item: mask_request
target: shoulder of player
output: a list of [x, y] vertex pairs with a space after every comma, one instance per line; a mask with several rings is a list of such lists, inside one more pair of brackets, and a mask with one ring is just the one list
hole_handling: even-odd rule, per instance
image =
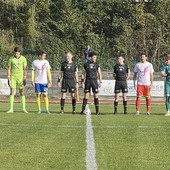
[[11, 60], [15, 58], [14, 56], [10, 56], [8, 60]]
[[26, 59], [26, 57], [22, 55], [19, 57], [22, 59]]
[[100, 64], [97, 62], [94, 63], [99, 67], [100, 67]]
[[68, 63], [66, 61], [62, 61], [61, 63], [61, 67], [62, 66]]

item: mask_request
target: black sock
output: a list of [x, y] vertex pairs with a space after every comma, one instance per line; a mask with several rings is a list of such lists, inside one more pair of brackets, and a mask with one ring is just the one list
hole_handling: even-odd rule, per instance
[[76, 99], [73, 98], [72, 101], [72, 105], [73, 111], [75, 111], [76, 105]]
[[118, 102], [119, 101], [114, 101], [114, 112], [117, 112]]
[[61, 98], [60, 102], [61, 110], [64, 110], [65, 99]]
[[98, 98], [94, 98], [94, 102], [96, 111], [97, 114], [99, 111], [99, 99]]
[[84, 98], [83, 100], [82, 111], [82, 113], [85, 109], [87, 102], [88, 99]]
[[123, 101], [124, 109], [124, 111], [127, 111], [127, 101]]

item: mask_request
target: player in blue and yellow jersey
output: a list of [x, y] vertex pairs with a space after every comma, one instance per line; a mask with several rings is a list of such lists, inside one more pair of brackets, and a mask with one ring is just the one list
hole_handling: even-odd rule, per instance
[[36, 113], [40, 114], [41, 112], [41, 95], [43, 96], [45, 105], [46, 113], [49, 114], [50, 114], [49, 107], [48, 90], [49, 86], [50, 88], [52, 84], [51, 69], [51, 67], [48, 61], [47, 59], [46, 61], [46, 52], [42, 50], [43, 51], [40, 51], [38, 55], [39, 55], [39, 59], [34, 60], [32, 64], [32, 84], [34, 88], [35, 86], [35, 91], [37, 99], [38, 112]]

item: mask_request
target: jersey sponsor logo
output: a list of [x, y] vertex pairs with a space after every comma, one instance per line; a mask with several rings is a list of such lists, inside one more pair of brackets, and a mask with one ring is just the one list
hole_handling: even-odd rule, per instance
[[119, 70], [117, 71], [123, 71], [124, 70], [124, 66], [119, 66]]
[[143, 71], [140, 71], [141, 75], [144, 76], [145, 76], [148, 71], [148, 67], [149, 66], [145, 67]]
[[90, 64], [90, 69], [93, 69], [94, 68], [94, 64]]
[[45, 63], [41, 66], [42, 67], [37, 69], [43, 73], [46, 67], [46, 63]]

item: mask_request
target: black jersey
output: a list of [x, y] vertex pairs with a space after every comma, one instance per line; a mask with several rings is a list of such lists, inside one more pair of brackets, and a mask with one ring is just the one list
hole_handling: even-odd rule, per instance
[[86, 72], [86, 79], [97, 79], [98, 77], [98, 72], [99, 64], [95, 62], [90, 62], [92, 61], [88, 62], [84, 64], [84, 68]]
[[64, 61], [61, 65], [61, 71], [63, 71], [63, 78], [66, 79], [74, 79], [75, 77], [75, 71], [76, 73], [77, 68], [76, 64], [74, 62], [70, 63], [69, 63], [66, 61]]
[[125, 81], [127, 77], [127, 73], [128, 74], [130, 70], [128, 66], [126, 64], [120, 65], [122, 64], [116, 64], [114, 67], [115, 80], [118, 80]]

